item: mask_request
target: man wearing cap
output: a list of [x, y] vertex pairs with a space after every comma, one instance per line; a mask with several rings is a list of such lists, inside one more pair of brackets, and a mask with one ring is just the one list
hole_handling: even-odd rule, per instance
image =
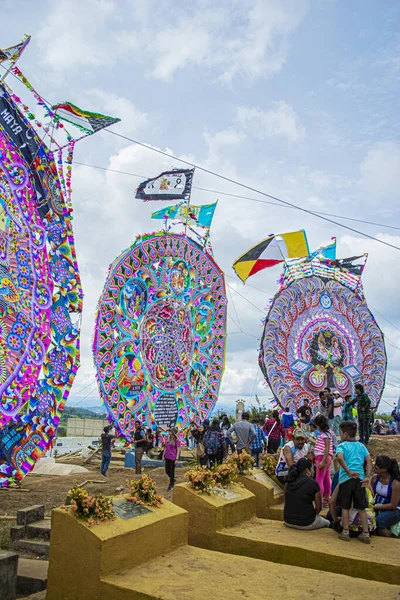
[[296, 428], [293, 434], [293, 440], [292, 440], [285, 444], [281, 451], [276, 469], [276, 476], [281, 483], [285, 483], [289, 468], [294, 464], [296, 464], [302, 458], [307, 457], [310, 449], [306, 442], [305, 433], [301, 428]]
[[339, 437], [340, 432], [339, 431], [340, 424], [342, 421], [342, 408], [344, 404], [344, 401], [340, 394], [337, 390], [333, 390], [332, 394], [334, 398], [334, 408], [333, 415], [334, 413], [333, 425], [333, 429], [336, 436]]

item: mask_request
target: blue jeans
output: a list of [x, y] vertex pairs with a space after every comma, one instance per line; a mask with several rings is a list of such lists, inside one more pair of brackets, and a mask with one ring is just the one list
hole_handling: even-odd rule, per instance
[[377, 528], [388, 529], [392, 526], [400, 522], [400, 509], [395, 510], [388, 510], [382, 511], [376, 514], [376, 522]]
[[110, 464], [111, 458], [111, 451], [103, 451], [102, 454], [101, 473], [101, 474], [105, 476]]
[[262, 454], [263, 448], [257, 448], [251, 450], [252, 455], [255, 460], [255, 464], [258, 468], [259, 464], [259, 454]]

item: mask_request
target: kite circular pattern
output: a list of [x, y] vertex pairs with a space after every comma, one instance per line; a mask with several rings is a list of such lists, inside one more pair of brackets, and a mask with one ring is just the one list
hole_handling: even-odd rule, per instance
[[[71, 314], [81, 312], [82, 296], [68, 208], [63, 199], [53, 156], [21, 115], [19, 127], [31, 130], [26, 136], [35, 154], [30, 163], [14, 143], [4, 128], [0, 125], [0, 487], [7, 487], [22, 479], [49, 447], [55, 434], [62, 410], [79, 364], [79, 328], [72, 323]], [[56, 214], [52, 208], [55, 202], [64, 210]], [[32, 167], [35, 157], [40, 163], [40, 171]]]
[[319, 401], [318, 393], [326, 387], [336, 388], [343, 398], [347, 394], [354, 395], [355, 383], [362, 383], [374, 405], [378, 404], [384, 388], [387, 361], [383, 335], [367, 305], [363, 294], [360, 279], [331, 267], [327, 262], [313, 260], [311, 270], [307, 268], [307, 275], [301, 273], [301, 267], [311, 262], [304, 260], [295, 278], [287, 266], [280, 291], [274, 297], [267, 317], [261, 342], [259, 361], [260, 367], [279, 405], [283, 408], [289, 407], [294, 411], [307, 399], [312, 405]]
[[172, 425], [184, 430], [191, 420], [200, 421], [207, 417], [217, 401], [225, 360], [225, 336], [227, 304], [223, 274], [211, 256], [202, 249], [200, 245], [185, 235], [164, 233], [140, 237], [132, 247], [125, 251], [113, 262], [99, 304], [93, 346], [94, 361], [101, 395], [109, 415], [122, 436], [131, 442], [135, 419], [164, 431]]

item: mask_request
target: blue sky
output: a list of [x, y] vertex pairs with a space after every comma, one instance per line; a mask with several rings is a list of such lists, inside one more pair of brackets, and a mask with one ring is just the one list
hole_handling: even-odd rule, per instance
[[[400, 150], [400, 120], [398, 109], [400, 78], [400, 4], [395, 0], [314, 0], [233, 0], [221, 2], [165, 0], [76, 0], [34, 3], [3, 0], [1, 46], [9, 46], [30, 32], [33, 40], [18, 65], [38, 91], [53, 102], [69, 100], [87, 109], [122, 117], [114, 130], [310, 209], [355, 217], [399, 228]], [[399, 280], [399, 251], [303, 213], [254, 202], [221, 196], [211, 232], [216, 259], [230, 277], [232, 261], [242, 252], [271, 232], [306, 228], [311, 246], [316, 247], [337, 235], [339, 257], [369, 251], [369, 258], [363, 279], [367, 299], [388, 339], [389, 376], [382, 407], [388, 409], [400, 393], [400, 349]], [[138, 179], [76, 165], [73, 175], [76, 244], [85, 292], [81, 369], [71, 394], [70, 404], [93, 405], [97, 400], [90, 348], [95, 309], [110, 262], [142, 231], [155, 229], [148, 217], [155, 206], [141, 204], [133, 198]], [[222, 405], [256, 393], [265, 401], [271, 394], [262, 384], [256, 357], [262, 314], [229, 289], [231, 316], [239, 315], [242, 330], [252, 335], [235, 334], [236, 326], [229, 320], [227, 366], [221, 397]], [[177, 163], [104, 132], [77, 145], [75, 159], [79, 162], [152, 176]], [[250, 283], [267, 293], [244, 287], [228, 277], [226, 281], [262, 310], [276, 291], [279, 268], [256, 275]], [[258, 197], [238, 187], [197, 171], [194, 185], [235, 194]], [[340, 221], [400, 247], [400, 230]], [[194, 191], [192, 202], [213, 202], [218, 195]], [[15, 91], [25, 94], [16, 83]]]

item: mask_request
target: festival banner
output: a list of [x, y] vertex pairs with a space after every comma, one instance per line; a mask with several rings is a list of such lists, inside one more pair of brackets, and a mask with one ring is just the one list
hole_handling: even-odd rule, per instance
[[155, 178], [149, 179], [140, 184], [136, 192], [136, 198], [144, 201], [161, 200], [183, 200], [187, 201], [190, 198], [194, 169], [183, 169], [181, 170], [175, 169], [170, 171], [165, 171]]
[[152, 213], [151, 218], [156, 219], [178, 219], [185, 224], [209, 229], [211, 225], [217, 203], [202, 205], [189, 205], [183, 204], [177, 205], [173, 205]]
[[43, 142], [37, 135], [30, 123], [24, 118], [3, 85], [0, 85], [0, 124], [3, 128], [11, 140], [19, 150], [23, 156], [27, 164], [33, 167], [41, 167], [41, 169], [35, 168], [31, 168], [31, 175], [34, 179], [36, 191], [36, 204], [42, 218], [48, 213], [49, 209], [47, 197], [43, 183], [43, 179], [46, 175], [46, 164], [49, 158], [52, 160], [52, 155]]
[[86, 111], [69, 102], [65, 102], [52, 106], [52, 110], [56, 113], [55, 120], [60, 119], [69, 123], [75, 126], [88, 135], [95, 133], [120, 121], [120, 119], [98, 113]]
[[233, 264], [233, 268], [240, 279], [245, 282], [247, 278], [262, 270], [283, 262], [287, 259], [304, 257], [309, 256], [307, 237], [304, 229], [299, 231], [280, 234], [272, 234], [242, 255]]
[[320, 247], [310, 255], [312, 258], [317, 257], [321, 257], [326, 258], [330, 260], [335, 260], [336, 258], [336, 239], [334, 236], [331, 243], [325, 246]]
[[0, 63], [8, 61], [16, 62], [18, 60], [28, 44], [29, 44], [31, 37], [32, 36], [26, 35], [24, 40], [18, 44], [4, 49], [0, 49]]

